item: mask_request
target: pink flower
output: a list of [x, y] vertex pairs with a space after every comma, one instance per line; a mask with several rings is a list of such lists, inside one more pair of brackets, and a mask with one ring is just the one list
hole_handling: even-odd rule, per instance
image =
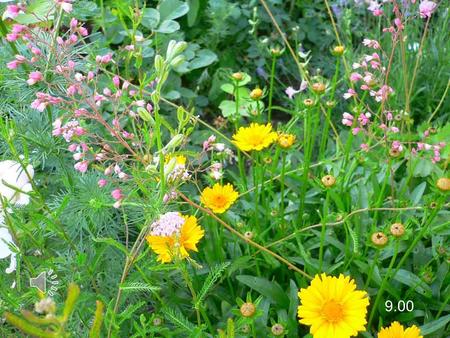
[[77, 162], [74, 166], [75, 170], [79, 171], [81, 173], [86, 173], [87, 171], [89, 162], [87, 160], [83, 160], [85, 161]]
[[308, 84], [307, 83], [305, 80], [303, 80], [300, 85], [299, 89], [297, 90], [290, 86], [286, 88], [285, 92], [287, 96], [291, 99], [297, 94], [305, 90], [306, 89]]
[[100, 179], [98, 182], [98, 186], [101, 188], [105, 187], [107, 184], [108, 183], [106, 179]]
[[66, 13], [70, 13], [72, 11], [73, 7], [71, 2], [73, 1], [71, 0], [56, 0], [56, 4], [62, 8], [62, 10], [66, 12]]
[[112, 80], [115, 87], [118, 88], [119, 88], [120, 84], [120, 80], [119, 76], [115, 75], [117, 76], [114, 76]]
[[98, 63], [107, 64], [112, 61], [112, 54], [108, 54], [102, 56], [98, 55], [96, 57], [96, 62]]
[[78, 145], [75, 143], [73, 143], [69, 145], [68, 150], [68, 151], [73, 152], [74, 152], [78, 149]]
[[357, 135], [361, 130], [361, 128], [357, 127], [356, 127], [352, 129], [352, 133], [353, 135]]
[[111, 193], [111, 196], [117, 201], [122, 200], [124, 196], [123, 197], [122, 190], [119, 188], [114, 189]]
[[15, 60], [11, 61], [6, 64], [7, 68], [11, 70], [16, 69], [17, 69], [17, 68], [20, 63], [21, 62], [16, 61], [18, 60]]
[[346, 93], [345, 92], [343, 96], [346, 100], [352, 97], [356, 97], [357, 95], [356, 91], [354, 89], [350, 88]]
[[367, 125], [369, 123], [371, 115], [370, 113], [362, 114], [362, 112], [358, 118], [359, 123], [363, 126]]
[[346, 112], [341, 116], [343, 116], [342, 123], [343, 125], [351, 127], [353, 125], [353, 121], [354, 117], [350, 114]]
[[361, 150], [367, 152], [369, 151], [369, 147], [366, 143], [362, 143], [360, 146]]
[[37, 71], [36, 71], [29, 73], [29, 77], [27, 81], [28, 85], [33, 85], [38, 82], [43, 80], [43, 76], [41, 72]]
[[14, 19], [15, 18], [20, 14], [24, 12], [25, 8], [23, 5], [8, 5], [6, 8], [6, 10], [3, 15], [5, 19], [8, 18]]
[[424, 0], [420, 3], [419, 8], [420, 18], [430, 18], [432, 14], [437, 6], [436, 3], [433, 2], [428, 0]]
[[362, 75], [356, 72], [353, 72], [350, 76], [350, 81], [352, 82], [356, 82], [362, 79], [363, 78]]
[[216, 137], [215, 135], [211, 135], [207, 140], [203, 142], [203, 151], [210, 151], [208, 150], [212, 149], [212, 144], [216, 141]]
[[76, 29], [78, 25], [78, 20], [76, 18], [72, 18], [70, 22], [70, 28], [72, 29]]
[[367, 39], [365, 38], [362, 43], [366, 46], [375, 49], [380, 49], [380, 45], [378, 41], [376, 40]]

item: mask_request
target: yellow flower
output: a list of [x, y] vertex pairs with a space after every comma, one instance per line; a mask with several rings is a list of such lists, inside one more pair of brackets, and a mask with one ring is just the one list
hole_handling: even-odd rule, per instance
[[158, 256], [158, 261], [165, 263], [171, 263], [175, 257], [182, 259], [189, 257], [189, 251], [198, 252], [197, 245], [200, 239], [204, 237], [204, 231], [197, 223], [197, 218], [194, 216], [179, 216], [184, 219], [184, 223], [180, 227], [179, 231], [175, 231], [170, 235], [157, 235], [151, 234], [146, 237], [147, 242], [151, 248]]
[[382, 328], [378, 334], [378, 338], [423, 338], [423, 337], [420, 333], [420, 329], [416, 326], [414, 325], [404, 330], [404, 328], [401, 324], [396, 321], [394, 321], [391, 325], [390, 327]]
[[285, 149], [287, 149], [291, 147], [295, 141], [296, 140], [296, 136], [292, 134], [290, 134], [280, 133], [278, 136], [278, 142], [279, 146]]
[[269, 123], [265, 125], [261, 125], [256, 123], [251, 123], [249, 127], [240, 127], [236, 134], [233, 135], [233, 143], [242, 151], [249, 151], [253, 150], [260, 151], [265, 148], [269, 147], [277, 138], [277, 133], [272, 131], [272, 125]]
[[238, 192], [234, 190], [234, 186], [229, 183], [223, 186], [217, 182], [213, 187], [207, 187], [202, 191], [200, 199], [203, 204], [214, 212], [218, 214], [223, 213], [230, 208], [233, 203], [237, 200], [238, 196]]
[[184, 155], [180, 155], [174, 156], [168, 154], [168, 155], [165, 156], [165, 164], [167, 164], [173, 159], [171, 158], [175, 158], [175, 163], [178, 165], [185, 165], [187, 160], [187, 159]]
[[311, 326], [310, 331], [314, 338], [327, 338], [334, 337], [345, 338], [356, 336], [359, 331], [365, 331], [367, 308], [369, 304], [369, 300], [365, 291], [357, 291], [354, 280], [341, 274], [338, 277], [324, 275], [316, 275], [307, 289], [302, 288], [298, 294], [302, 304], [298, 308], [299, 323]]

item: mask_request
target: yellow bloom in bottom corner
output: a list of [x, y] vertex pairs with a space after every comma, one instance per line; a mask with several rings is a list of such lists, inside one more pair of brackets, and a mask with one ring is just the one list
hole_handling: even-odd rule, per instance
[[310, 332], [314, 338], [330, 338], [332, 337], [347, 338], [358, 335], [358, 331], [365, 331], [367, 309], [369, 302], [368, 296], [366, 292], [357, 290], [354, 280], [341, 274], [339, 277], [328, 276], [325, 274], [315, 276], [310, 285], [305, 289], [302, 288], [298, 294], [301, 304], [298, 308], [298, 315], [300, 323], [310, 326]]
[[277, 133], [272, 131], [272, 126], [270, 123], [263, 125], [255, 123], [251, 123], [249, 127], [240, 127], [237, 132], [233, 136], [233, 143], [242, 151], [260, 151], [268, 147], [277, 140]]
[[171, 263], [175, 257], [182, 259], [189, 257], [189, 251], [198, 251], [197, 246], [200, 239], [204, 237], [204, 231], [197, 223], [197, 218], [194, 216], [183, 216], [177, 212], [168, 212], [160, 217], [158, 221], [154, 222], [151, 226], [151, 232], [146, 238], [147, 241], [152, 250], [158, 255], [158, 261], [165, 263]]
[[388, 327], [384, 328], [382, 328], [378, 334], [378, 338], [423, 338], [423, 337], [420, 333], [420, 329], [416, 326], [414, 325], [405, 329], [404, 328], [399, 322], [395, 321]]
[[229, 183], [223, 186], [217, 182], [213, 187], [207, 187], [202, 191], [200, 199], [203, 204], [214, 212], [218, 214], [223, 213], [230, 208], [232, 204], [236, 201], [239, 195], [237, 191], [235, 191], [233, 186]]

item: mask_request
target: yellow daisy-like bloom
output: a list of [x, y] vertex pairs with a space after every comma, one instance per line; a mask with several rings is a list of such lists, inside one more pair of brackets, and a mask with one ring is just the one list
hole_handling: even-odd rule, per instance
[[182, 259], [189, 257], [189, 251], [193, 251], [198, 252], [197, 245], [200, 240], [204, 237], [204, 230], [198, 225], [196, 216], [181, 216], [184, 220], [184, 221], [179, 230], [168, 236], [150, 234], [145, 238], [151, 248], [158, 256], [157, 260], [163, 263], [171, 263], [175, 257]]
[[394, 321], [395, 322], [391, 323], [390, 327], [382, 328], [378, 334], [378, 338], [424, 338], [422, 337], [424, 336], [420, 335], [420, 330], [417, 326], [413, 325], [414, 326], [409, 327], [405, 330], [403, 326], [398, 322]]
[[299, 291], [298, 295], [302, 304], [298, 307], [298, 315], [300, 323], [311, 326], [310, 331], [314, 338], [329, 338], [333, 337], [346, 338], [358, 335], [358, 331], [365, 331], [367, 308], [369, 304], [369, 300], [365, 291], [356, 290], [356, 285], [354, 280], [341, 274], [337, 277], [322, 274], [315, 276], [308, 288]]
[[168, 164], [170, 162], [172, 158], [175, 158], [177, 166], [178, 165], [185, 165], [187, 160], [187, 158], [183, 155], [171, 156], [173, 155], [166, 155], [165, 158], [165, 164]]
[[233, 203], [237, 200], [239, 193], [235, 191], [233, 186], [229, 183], [223, 186], [217, 182], [213, 187], [207, 187], [202, 191], [200, 199], [203, 204], [214, 212], [218, 214], [223, 213], [230, 208]]
[[277, 133], [272, 131], [272, 126], [270, 123], [263, 125], [255, 123], [251, 123], [249, 127], [240, 127], [237, 132], [233, 136], [233, 143], [242, 151], [253, 151], [251, 150], [259, 151], [270, 146], [274, 142], [277, 140]]
[[291, 147], [295, 141], [296, 140], [296, 136], [292, 134], [280, 133], [278, 136], [278, 142], [279, 146], [285, 149], [287, 149]]

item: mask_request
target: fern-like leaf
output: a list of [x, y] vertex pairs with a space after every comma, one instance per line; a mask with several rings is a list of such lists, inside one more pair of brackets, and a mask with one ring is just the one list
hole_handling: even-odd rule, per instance
[[205, 281], [202, 288], [199, 293], [198, 296], [197, 300], [195, 304], [195, 308], [198, 309], [201, 305], [203, 301], [207, 294], [210, 290], [215, 284], [221, 276], [224, 271], [229, 267], [231, 263], [230, 262], [227, 262], [219, 264], [212, 268]]

